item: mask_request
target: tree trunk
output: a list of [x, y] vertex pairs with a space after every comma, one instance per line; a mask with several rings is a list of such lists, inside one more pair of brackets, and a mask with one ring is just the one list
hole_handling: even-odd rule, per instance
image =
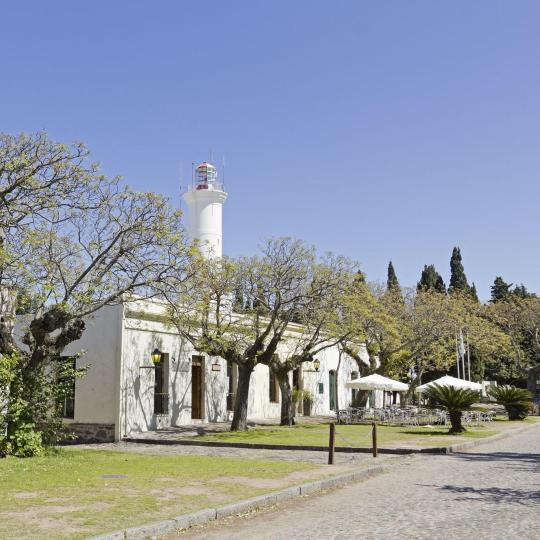
[[275, 373], [279, 384], [281, 395], [281, 416], [280, 425], [285, 426], [291, 426], [295, 424], [295, 405], [292, 399], [292, 389], [289, 381], [288, 372], [280, 373]]
[[462, 426], [462, 411], [449, 411], [450, 420], [451, 424], [451, 428], [448, 433], [461, 433], [467, 430]]
[[247, 420], [248, 404], [250, 381], [254, 366], [243, 364], [238, 364], [238, 381], [235, 401], [233, 418], [231, 426], [231, 431], [243, 431], [247, 429]]

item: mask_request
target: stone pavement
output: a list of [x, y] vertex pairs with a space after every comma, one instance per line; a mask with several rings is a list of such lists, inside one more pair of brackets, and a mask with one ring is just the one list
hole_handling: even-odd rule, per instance
[[514, 538], [522, 540], [540, 538], [540, 426], [511, 437], [483, 444], [466, 453], [447, 455], [416, 455], [403, 460], [387, 474], [331, 492], [302, 499], [248, 516], [232, 518], [188, 531], [167, 535], [166, 540], [225, 539], [343, 539], [356, 538], [380, 540], [397, 539], [487, 539], [492, 540]]
[[[327, 465], [328, 453], [320, 451], [276, 450], [192, 446], [170, 445], [119, 442], [117, 443], [85, 444], [70, 446], [70, 450], [110, 450], [157, 455], [194, 455], [209, 456], [264, 460], [291, 461], [299, 461], [322, 465]], [[386, 454], [381, 454], [375, 461], [371, 454], [345, 453], [336, 452], [335, 457], [335, 464], [349, 468], [356, 468], [385, 462], [393, 462], [399, 459], [406, 459], [406, 456], [398, 456]]]

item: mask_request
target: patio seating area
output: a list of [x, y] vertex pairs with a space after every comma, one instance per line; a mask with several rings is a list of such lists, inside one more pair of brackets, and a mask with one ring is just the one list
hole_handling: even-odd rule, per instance
[[[446, 425], [449, 423], [449, 417], [446, 411], [439, 409], [433, 409], [414, 407], [401, 408], [397, 407], [383, 408], [362, 408], [348, 407], [337, 412], [337, 422], [340, 424], [359, 424], [373, 421], [390, 425], [407, 426]], [[465, 411], [462, 417], [463, 424], [469, 426], [486, 424], [484, 423], [492, 422], [496, 414], [495, 411]]]

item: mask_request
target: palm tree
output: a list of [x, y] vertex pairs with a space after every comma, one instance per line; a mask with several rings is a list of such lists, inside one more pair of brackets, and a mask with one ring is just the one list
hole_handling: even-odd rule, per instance
[[511, 386], [494, 386], [489, 389], [489, 395], [493, 397], [500, 404], [504, 406], [508, 414], [509, 420], [524, 420], [528, 413], [530, 407], [531, 395], [529, 391]]
[[460, 433], [466, 431], [462, 424], [462, 412], [471, 408], [471, 406], [479, 400], [481, 396], [479, 392], [468, 389], [444, 385], [442, 386], [436, 384], [429, 387], [426, 391], [426, 396], [437, 404], [447, 409], [450, 417], [451, 425], [449, 433]]

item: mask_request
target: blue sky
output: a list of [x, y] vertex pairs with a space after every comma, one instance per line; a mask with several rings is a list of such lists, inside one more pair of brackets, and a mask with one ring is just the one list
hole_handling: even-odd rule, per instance
[[415, 284], [425, 263], [434, 263], [448, 282], [451, 247], [460, 245], [469, 281], [475, 281], [482, 298], [489, 297], [489, 288], [496, 274], [540, 292], [540, 31], [540, 3], [536, 1], [319, 1], [311, 0], [235, 1], [24, 1], [5, 0], [2, 4], [0, 111], [0, 130], [12, 133], [45, 129], [57, 141], [84, 140], [108, 174], [120, 174], [137, 189], [158, 191], [179, 200], [180, 186], [188, 183], [192, 163], [213, 157], [217, 165], [226, 164], [225, 181], [229, 194], [224, 217], [224, 250], [229, 255], [252, 254], [261, 240], [270, 236], [297, 236], [328, 250], [358, 259], [371, 280], [385, 280], [388, 261], [392, 259], [402, 285]]

